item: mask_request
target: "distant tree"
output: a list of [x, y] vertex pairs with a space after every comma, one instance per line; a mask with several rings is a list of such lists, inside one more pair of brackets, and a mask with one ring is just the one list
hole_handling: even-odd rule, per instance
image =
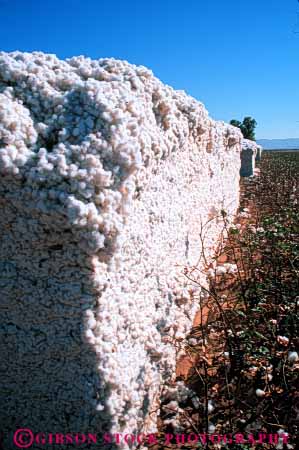
[[243, 134], [244, 138], [255, 141], [255, 129], [257, 124], [256, 120], [251, 117], [245, 117], [243, 120], [241, 129]]
[[234, 119], [230, 121], [230, 124], [241, 129], [241, 127], [242, 123], [240, 121], [236, 120], [234, 120]]
[[230, 124], [239, 128], [240, 128], [241, 131], [244, 137], [244, 138], [255, 141], [255, 129], [257, 124], [256, 120], [249, 116], [248, 116], [243, 119], [243, 122], [237, 121], [239, 120], [234, 120], [234, 119], [230, 121]]

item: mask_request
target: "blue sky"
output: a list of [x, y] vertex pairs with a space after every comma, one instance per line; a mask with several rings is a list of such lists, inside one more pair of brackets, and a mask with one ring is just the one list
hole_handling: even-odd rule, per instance
[[18, 50], [27, 51], [39, 50], [56, 54], [62, 58], [83, 54], [93, 58], [110, 57], [125, 59], [132, 63], [145, 65], [153, 70], [154, 74], [164, 82], [178, 89], [182, 89], [204, 103], [213, 118], [228, 121], [232, 118], [241, 119], [248, 114], [258, 121], [257, 138], [276, 138], [299, 137], [299, 2], [295, 0], [155, 0], [0, 0], [0, 49], [6, 51]]

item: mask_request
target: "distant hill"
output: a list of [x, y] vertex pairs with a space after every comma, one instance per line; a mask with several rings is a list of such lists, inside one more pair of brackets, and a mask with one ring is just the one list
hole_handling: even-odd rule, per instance
[[257, 140], [257, 143], [263, 147], [265, 149], [274, 149], [272, 150], [279, 149], [298, 149], [299, 151], [299, 138], [290, 138], [286, 139], [261, 139]]

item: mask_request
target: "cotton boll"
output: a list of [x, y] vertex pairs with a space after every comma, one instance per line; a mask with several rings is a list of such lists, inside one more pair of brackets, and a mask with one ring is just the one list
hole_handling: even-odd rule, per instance
[[226, 267], [222, 266], [217, 266], [216, 269], [216, 275], [223, 275], [227, 273], [227, 271]]
[[197, 341], [197, 340], [193, 338], [189, 338], [188, 341], [191, 346], [196, 346], [198, 342]]
[[210, 422], [208, 426], [208, 433], [211, 434], [215, 433], [216, 428], [214, 424]]
[[103, 411], [105, 408], [105, 406], [100, 403], [98, 405], [97, 403], [96, 410], [99, 411]]
[[184, 340], [185, 336], [184, 333], [180, 332], [182, 331], [177, 331], [175, 334], [175, 339], [182, 340]]
[[214, 407], [211, 400], [209, 400], [208, 403], [208, 412], [209, 414], [213, 412], [215, 408]]
[[297, 362], [299, 359], [298, 353], [295, 351], [290, 351], [288, 354], [288, 361], [292, 363]]
[[285, 336], [278, 336], [277, 339], [278, 343], [284, 346], [287, 346], [289, 343], [289, 338], [288, 338]]
[[256, 391], [256, 395], [259, 397], [264, 397], [265, 395], [265, 391], [260, 389], [257, 389]]
[[200, 407], [200, 403], [198, 397], [192, 397], [191, 401], [192, 401], [194, 408], [198, 409]]
[[226, 267], [227, 273], [232, 274], [236, 273], [238, 269], [237, 270], [237, 265], [235, 264], [225, 263], [224, 265], [225, 269]]
[[172, 401], [162, 407], [165, 411], [165, 412], [176, 411], [178, 410], [179, 406], [177, 402], [177, 401], [172, 400], [174, 401]]
[[292, 445], [288, 444], [287, 443], [289, 434], [284, 430], [280, 428], [277, 432], [277, 433], [279, 436], [278, 443], [276, 446], [277, 449], [283, 449], [286, 443], [288, 449], [289, 448], [292, 449], [293, 447]]
[[216, 272], [215, 273], [215, 269], [208, 269], [207, 274], [209, 277], [214, 277]]
[[244, 212], [241, 212], [239, 215], [239, 217], [245, 218], [249, 218], [250, 217], [248, 213]]

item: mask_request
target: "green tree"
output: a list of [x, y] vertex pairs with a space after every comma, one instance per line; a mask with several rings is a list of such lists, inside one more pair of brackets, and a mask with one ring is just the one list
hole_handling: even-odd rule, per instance
[[256, 120], [249, 116], [248, 116], [243, 119], [243, 122], [237, 121], [239, 120], [234, 120], [234, 119], [230, 121], [230, 124], [239, 128], [240, 128], [241, 131], [244, 137], [244, 138], [255, 141], [255, 129], [257, 124]]
[[230, 121], [230, 124], [241, 129], [241, 127], [242, 123], [240, 121], [236, 120], [234, 120], [234, 119]]
[[241, 130], [243, 134], [244, 138], [255, 141], [255, 129], [257, 124], [256, 120], [251, 117], [245, 117], [243, 120]]

